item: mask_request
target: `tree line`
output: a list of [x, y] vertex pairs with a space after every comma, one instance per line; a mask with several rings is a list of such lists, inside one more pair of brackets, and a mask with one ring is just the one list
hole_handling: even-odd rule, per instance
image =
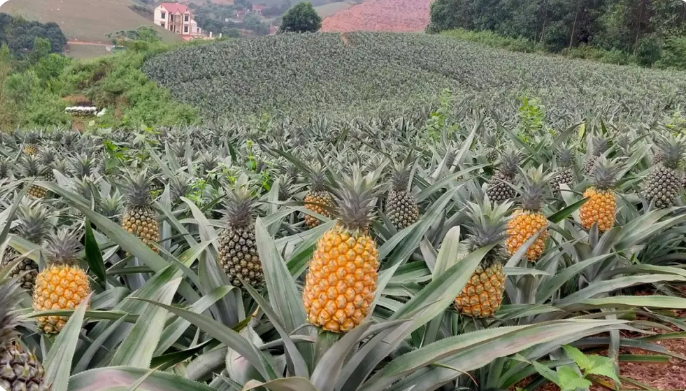
[[[682, 0], [436, 0], [431, 6], [431, 23], [427, 29], [428, 33], [454, 29], [463, 29], [473, 31], [491, 31], [504, 36], [529, 39], [552, 53], [582, 46], [591, 46], [608, 50], [619, 50], [637, 57], [643, 65], [650, 65], [661, 58], [665, 49], [671, 55], [684, 52], [686, 48], [686, 2]], [[686, 57], [680, 60], [686, 62]]]
[[[5, 13], [0, 13], [0, 44], [6, 44], [14, 57], [21, 58], [30, 55], [33, 49], [37, 38], [48, 41], [50, 47], [49, 51], [53, 53], [61, 53], [67, 43], [67, 39], [58, 24], [52, 22], [46, 23], [42, 23], [35, 21], [29, 21], [21, 17], [14, 17]], [[47, 46], [45, 42], [39, 41], [39, 45]]]

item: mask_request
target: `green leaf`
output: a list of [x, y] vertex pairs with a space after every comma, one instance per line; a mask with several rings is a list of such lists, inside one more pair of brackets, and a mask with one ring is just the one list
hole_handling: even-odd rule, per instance
[[198, 314], [185, 310], [142, 298], [136, 298], [138, 300], [154, 304], [180, 316], [192, 323], [214, 338], [225, 344], [247, 359], [249, 363], [255, 367], [265, 379], [274, 379], [277, 377], [272, 367], [257, 347], [236, 332], [213, 319], [204, 315]]
[[570, 366], [562, 366], [557, 368], [557, 372], [559, 380], [559, 385], [562, 391], [574, 391], [579, 388], [582, 389], [588, 389], [592, 384], [590, 381], [583, 378]]
[[591, 265], [604, 260], [615, 254], [611, 253], [598, 256], [576, 263], [569, 267], [568, 267], [561, 271], [555, 276], [544, 282], [538, 289], [536, 296], [536, 301], [541, 304], [547, 300], [572, 277]]
[[[164, 327], [166, 319], [167, 313], [164, 309], [156, 306], [148, 305], [148, 309], [142, 313], [136, 323], [122, 343], [117, 349], [110, 363], [113, 366], [127, 366], [134, 367], [149, 368], [151, 361]], [[168, 283], [153, 296], [153, 300], [158, 300], [165, 304], [170, 304], [177, 290], [182, 278], [178, 278]]]
[[44, 362], [45, 371], [44, 384], [51, 384], [51, 391], [66, 391], [69, 383], [72, 362], [79, 338], [84, 318], [90, 299], [90, 294], [79, 305], [57, 337]]
[[246, 383], [242, 391], [247, 391], [256, 389], [262, 387], [272, 391], [319, 391], [305, 378], [292, 377], [292, 378], [274, 380], [269, 382], [264, 383], [254, 380], [252, 380]]
[[615, 371], [613, 360], [609, 358], [596, 355], [587, 356], [590, 362], [589, 367], [583, 369], [585, 375], [596, 375], [605, 376], [615, 381], [617, 385], [621, 384], [621, 383]]
[[640, 307], [674, 309], [686, 309], [686, 299], [678, 297], [655, 295], [650, 296], [616, 296], [604, 298], [590, 299], [585, 300], [577, 304], [571, 305], [566, 309], [573, 311], [580, 309], [597, 308], [606, 308], [621, 307], [623, 308]]
[[553, 383], [559, 386], [560, 382], [559, 378], [557, 373], [546, 366], [543, 365], [536, 361], [531, 362], [531, 363], [537, 372], [542, 376]]
[[95, 354], [100, 349], [107, 338], [125, 321], [125, 317], [122, 316], [114, 322], [112, 326], [108, 328], [102, 333], [90, 344], [88, 344], [88, 349], [79, 356], [82, 356], [74, 368], [73, 372], [78, 373], [82, 372], [88, 369], [89, 365], [91, 365], [91, 361]]
[[311, 382], [318, 391], [333, 391], [342, 369], [346, 359], [352, 350], [356, 348], [358, 343], [363, 335], [370, 327], [372, 323], [363, 323], [346, 334], [339, 341], [329, 348], [319, 361], [311, 377]]
[[91, 271], [96, 275], [102, 287], [106, 285], [106, 270], [100, 249], [94, 235], [90, 222], [86, 219], [85, 226], [85, 235], [84, 239], [85, 245], [85, 251], [86, 259]]
[[559, 223], [575, 212], [591, 198], [584, 198], [568, 206], [547, 218], [548, 220], [554, 223]]
[[437, 257], [435, 267], [432, 274], [433, 278], [435, 278], [439, 276], [456, 263], [459, 262], [460, 238], [460, 226], [457, 226], [450, 229], [446, 235]]
[[568, 345], [564, 345], [563, 347], [568, 357], [572, 359], [579, 367], [580, 369], [585, 370], [589, 369], [591, 366], [591, 361], [578, 349], [572, 346]]
[[[118, 386], [127, 387], [134, 383], [142, 377], [148, 374], [148, 369], [123, 367], [109, 367], [105, 368], [100, 368], [80, 373], [70, 378], [68, 391], [85, 391], [100, 390], [110, 387], [114, 387]], [[141, 389], [152, 391], [217, 391], [206, 385], [189, 380], [179, 376], [168, 373], [156, 371], [149, 375], [141, 385]]]

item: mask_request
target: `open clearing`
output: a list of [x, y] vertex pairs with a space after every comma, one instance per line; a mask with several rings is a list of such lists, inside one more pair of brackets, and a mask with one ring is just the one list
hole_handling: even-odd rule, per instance
[[391, 32], [412, 32], [423, 31], [429, 22], [429, 11], [431, 0], [369, 0], [325, 18], [322, 25], [322, 32], [380, 31]]
[[[135, 29], [142, 26], [154, 26], [153, 22], [136, 13], [128, 7], [132, 3], [128, 0], [10, 0], [0, 7], [0, 11], [16, 16], [20, 15], [28, 19], [43, 22], [55, 22], [59, 24], [65, 35], [70, 40], [75, 40], [105, 43], [109, 42], [106, 34], [124, 30]], [[180, 41], [179, 37], [159, 27], [155, 26], [165, 42]]]
[[341, 2], [337, 2], [319, 6], [315, 7], [315, 9], [321, 18], [325, 18], [333, 15], [341, 11], [349, 9], [356, 4], [351, 1], [345, 1]]

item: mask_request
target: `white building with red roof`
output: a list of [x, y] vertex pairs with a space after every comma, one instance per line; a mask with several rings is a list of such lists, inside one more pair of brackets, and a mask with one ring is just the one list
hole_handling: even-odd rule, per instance
[[161, 3], [154, 9], [154, 23], [172, 32], [183, 36], [189, 39], [196, 36], [203, 36], [202, 31], [194, 20], [192, 10], [186, 5], [178, 3]]

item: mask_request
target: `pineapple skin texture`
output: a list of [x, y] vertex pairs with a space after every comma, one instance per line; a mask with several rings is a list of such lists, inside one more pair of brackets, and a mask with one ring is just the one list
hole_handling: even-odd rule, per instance
[[377, 270], [379, 266], [378, 253], [375, 241], [366, 233], [353, 234], [338, 226], [323, 235], [317, 243], [313, 258], [310, 264], [303, 293], [303, 301], [309, 322], [331, 332], [346, 332], [361, 324], [369, 313], [373, 302], [378, 278]]
[[39, 391], [46, 391], [51, 388], [44, 382], [45, 371], [40, 361], [33, 353], [25, 351], [20, 344], [13, 343], [8, 346], [8, 348], [0, 351], [0, 386], [6, 390], [11, 391], [16, 390]]
[[31, 185], [28, 191], [28, 195], [33, 198], [42, 198], [46, 197], [47, 193], [47, 189], [41, 187], [36, 185]]
[[[74, 310], [91, 292], [87, 275], [85, 271], [78, 267], [59, 265], [53, 265], [40, 272], [37, 277], [33, 295], [33, 306], [36, 311], [59, 310]], [[41, 316], [37, 318], [37, 323], [40, 330], [47, 334], [59, 333], [65, 325], [68, 319], [67, 317], [53, 316]]]
[[503, 271], [503, 267], [500, 262], [496, 262], [486, 269], [480, 265], [472, 275], [460, 294], [457, 297], [454, 302], [454, 306], [461, 314], [475, 318], [487, 318], [492, 317], [501, 305], [505, 288], [505, 275]]
[[[333, 198], [327, 191], [317, 191], [315, 192], [310, 192], [304, 199], [306, 209], [317, 213], [327, 217], [331, 217], [330, 211], [322, 207], [322, 205], [331, 206], [333, 205]], [[307, 227], [311, 229], [316, 227], [320, 224], [320, 220], [313, 216], [305, 215], [304, 219]]]
[[151, 243], [158, 243], [160, 239], [159, 224], [157, 221], [154, 211], [148, 208], [139, 208], [135, 207], [127, 209], [122, 221], [122, 227], [130, 233], [135, 235], [140, 239], [154, 251], [158, 253], [158, 249]]
[[590, 229], [593, 224], [597, 223], [600, 232], [605, 232], [611, 229], [615, 225], [616, 207], [616, 196], [614, 192], [610, 190], [599, 190], [594, 187], [589, 187], [584, 193], [584, 198], [590, 198], [580, 209], [580, 217], [582, 225], [586, 229]]
[[549, 222], [541, 212], [533, 212], [520, 209], [516, 211], [508, 223], [506, 246], [509, 255], [511, 256], [533, 236], [538, 232], [543, 230], [534, 242], [527, 248], [526, 256], [529, 262], [534, 262], [540, 258], [545, 249], [545, 245], [549, 234], [547, 227]]
[[38, 149], [37, 145], [33, 144], [27, 144], [24, 148], [23, 150], [24, 154], [28, 155], [29, 156], [33, 156], [37, 154], [38, 150]]

